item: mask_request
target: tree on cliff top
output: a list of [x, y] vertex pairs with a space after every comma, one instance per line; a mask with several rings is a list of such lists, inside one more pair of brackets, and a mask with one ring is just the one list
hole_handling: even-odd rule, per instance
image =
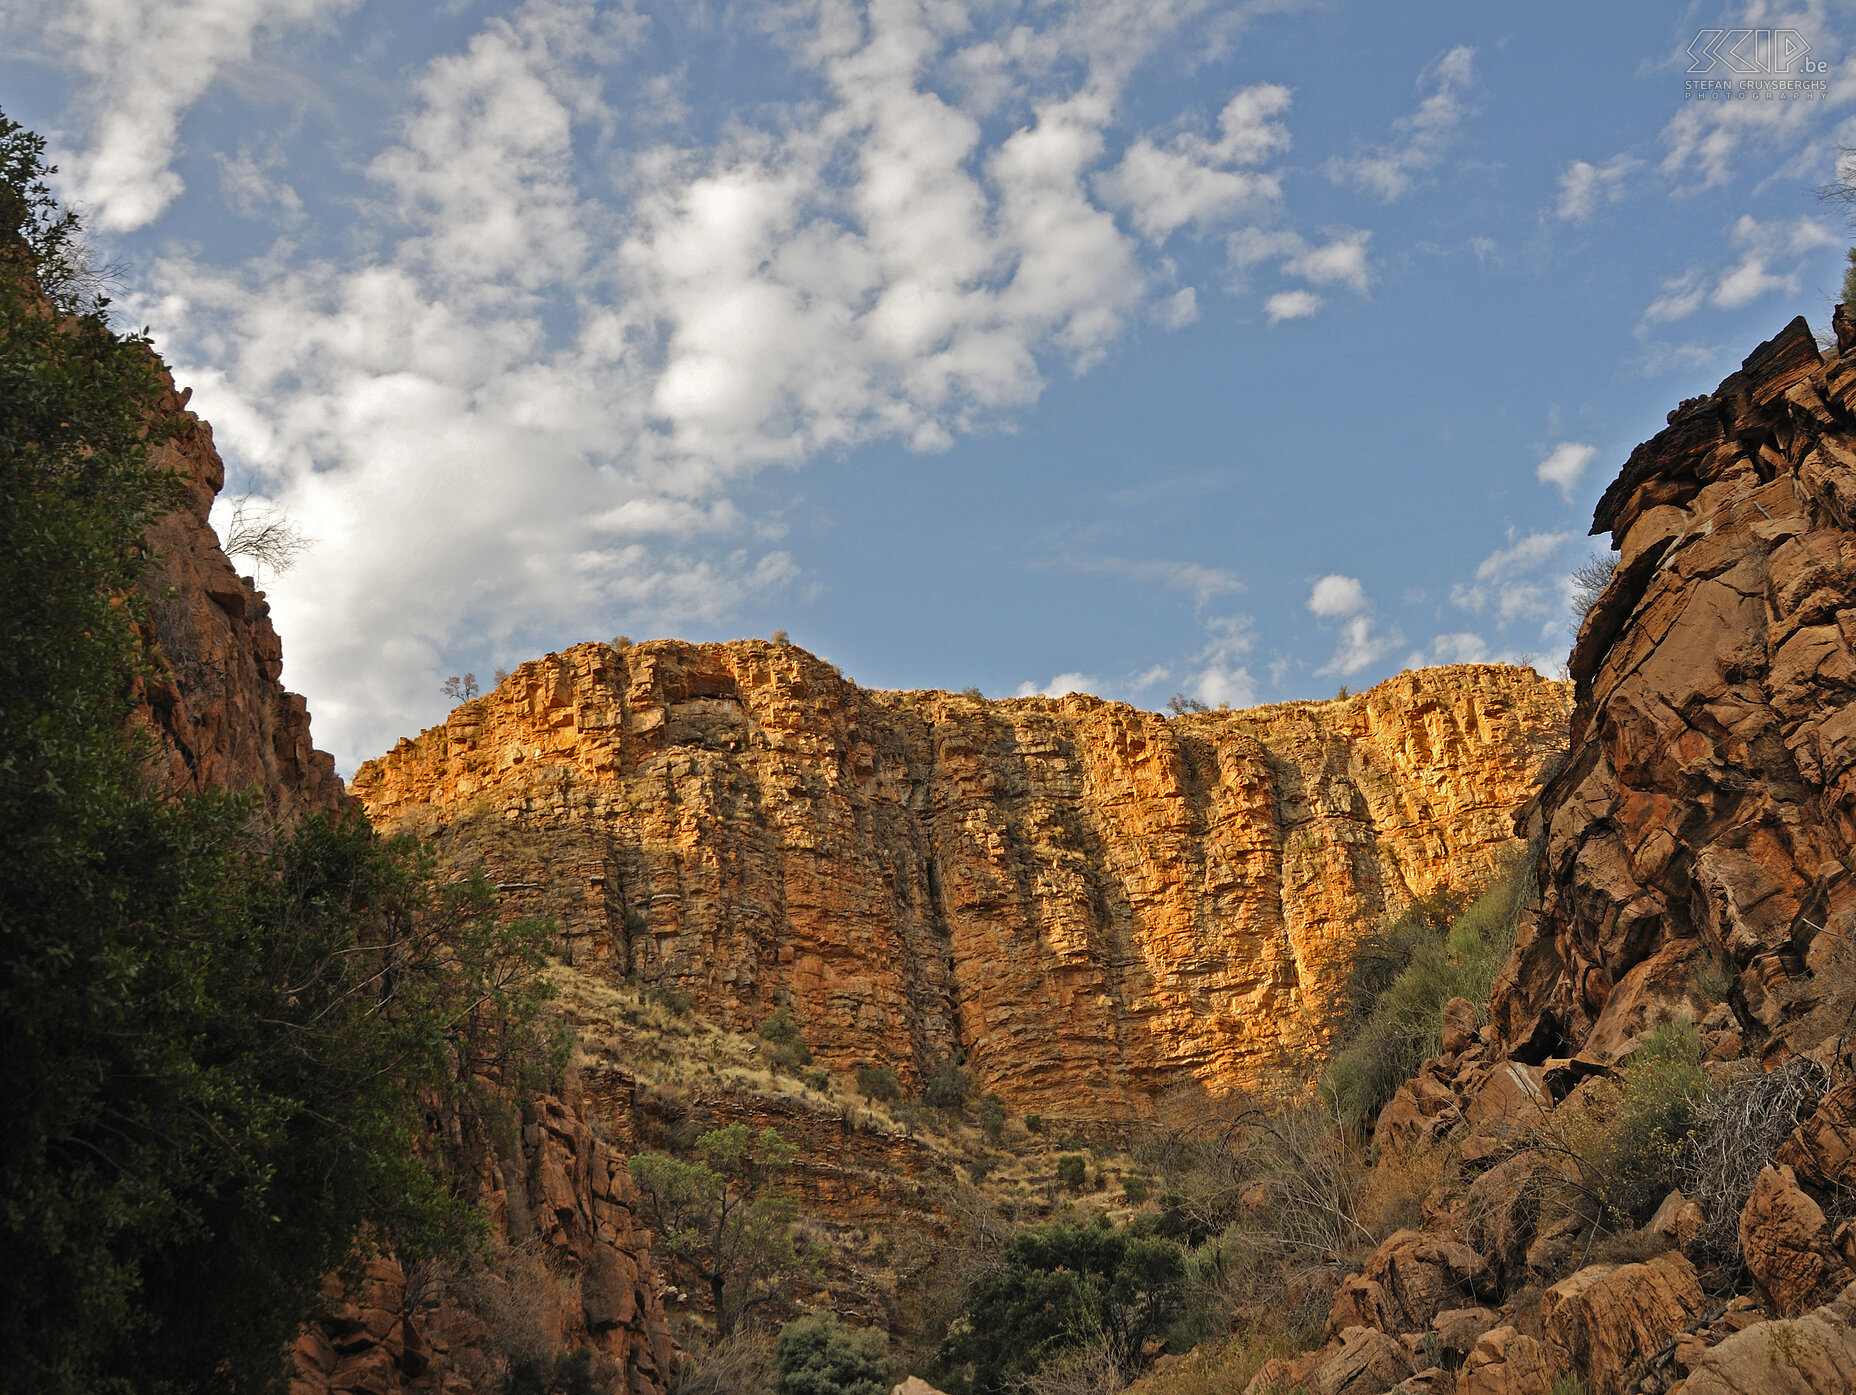
[[798, 1150], [771, 1127], [755, 1133], [742, 1123], [704, 1133], [694, 1141], [694, 1161], [652, 1153], [634, 1154], [628, 1166], [644, 1197], [646, 1213], [673, 1265], [709, 1291], [719, 1341], [728, 1337], [745, 1314], [776, 1296], [788, 1279], [815, 1271], [818, 1258], [794, 1239], [797, 1207], [789, 1195], [772, 1190], [780, 1176], [790, 1168]]
[[534, 1027], [545, 926], [497, 924], [487, 887], [443, 888], [413, 844], [378, 839], [362, 820], [317, 819], [279, 835], [249, 825], [249, 801], [218, 795], [169, 800], [157, 788], [131, 722], [144, 656], [148, 527], [177, 500], [176, 480], [148, 460], [165, 382], [145, 340], [110, 332], [100, 298], [83, 289], [78, 224], [49, 198], [40, 139], [0, 115], [0, 585], [9, 600], [0, 610], [0, 1054], [8, 1073], [0, 1172], [0, 1392], [256, 1391], [284, 1379], [286, 1347], [315, 1303], [322, 1275], [356, 1259], [362, 1240], [418, 1248], [459, 1243], [475, 1220], [420, 1158], [434, 1113], [472, 1129], [482, 1072], [512, 1084], [545, 1064]]

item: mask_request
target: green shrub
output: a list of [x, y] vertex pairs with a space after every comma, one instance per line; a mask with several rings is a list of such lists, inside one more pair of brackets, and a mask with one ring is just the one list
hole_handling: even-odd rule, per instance
[[1108, 1350], [1124, 1381], [1141, 1369], [1149, 1342], [1162, 1334], [1179, 1313], [1188, 1277], [1182, 1250], [1170, 1241], [1111, 1226], [1058, 1224], [1015, 1234], [1003, 1247], [1000, 1267], [987, 1271], [970, 1292], [965, 1316], [954, 1324], [935, 1361], [939, 1384], [975, 1395], [994, 1395], [1019, 1388], [1024, 1378], [1063, 1353], [1098, 1343]]
[[1442, 894], [1421, 901], [1385, 929], [1363, 939], [1343, 993], [1345, 1017], [1337, 1051], [1324, 1074], [1323, 1086], [1339, 1115], [1350, 1125], [1366, 1126], [1423, 1061], [1441, 1051], [1441, 1009], [1454, 996], [1485, 1006], [1497, 972], [1511, 949], [1530, 870], [1519, 861], [1458, 912], [1459, 899]]
[[1072, 1191], [1081, 1191], [1087, 1180], [1087, 1169], [1086, 1160], [1079, 1154], [1066, 1154], [1059, 1157], [1056, 1169], [1057, 1180]]
[[894, 1070], [888, 1066], [866, 1066], [856, 1069], [857, 1088], [867, 1100], [889, 1103], [900, 1100], [902, 1091]]
[[1130, 1174], [1123, 1177], [1122, 1186], [1124, 1194], [1130, 1204], [1138, 1206], [1145, 1203], [1149, 1196], [1149, 1185], [1146, 1179], [1138, 1175]]
[[601, 1395], [601, 1385], [596, 1382], [592, 1369], [592, 1353], [590, 1349], [581, 1350], [555, 1357], [523, 1356], [512, 1361], [502, 1386], [502, 1395]]
[[1043, 1133], [1044, 1121], [1041, 1115], [1034, 1113], [1027, 1113], [1024, 1117], [1025, 1126], [1029, 1132], [1036, 1134]]
[[995, 1093], [988, 1093], [980, 1099], [977, 1109], [978, 1118], [984, 1134], [990, 1141], [997, 1143], [1002, 1137], [1007, 1115], [1003, 1100]]
[[659, 987], [650, 993], [650, 1000], [679, 1018], [686, 1017], [694, 1010], [695, 1000], [692, 994], [667, 987]]
[[760, 1025], [758, 1035], [769, 1044], [768, 1061], [774, 1069], [791, 1071], [811, 1064], [813, 1057], [800, 1035], [798, 1026], [785, 1006], [780, 1006]]
[[1001, 1160], [994, 1156], [981, 1156], [969, 1160], [966, 1166], [970, 1180], [977, 1185], [983, 1183]]
[[812, 1089], [821, 1093], [829, 1093], [831, 1084], [829, 1074], [821, 1069], [814, 1069], [806, 1073], [804, 1077], [805, 1083]]
[[778, 1395], [887, 1395], [891, 1387], [886, 1334], [877, 1328], [848, 1329], [831, 1310], [819, 1310], [784, 1326], [776, 1339], [773, 1360]]
[[930, 1076], [923, 1089], [922, 1102], [932, 1108], [956, 1110], [963, 1109], [973, 1087], [972, 1076], [951, 1061], [936, 1069]]

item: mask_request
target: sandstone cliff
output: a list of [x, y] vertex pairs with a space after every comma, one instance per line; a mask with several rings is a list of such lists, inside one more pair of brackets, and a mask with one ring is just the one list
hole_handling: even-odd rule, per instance
[[224, 466], [214, 446], [210, 426], [186, 408], [187, 395], [170, 389], [158, 410], [179, 428], [150, 455], [153, 464], [175, 470], [183, 483], [182, 504], [149, 531], [157, 562], [143, 583], [151, 601], [148, 640], [154, 647], [157, 672], [143, 684], [138, 721], [156, 740], [164, 787], [174, 794], [210, 790], [257, 791], [267, 817], [282, 820], [304, 812], [336, 810], [348, 802], [330, 755], [313, 747], [306, 700], [281, 687], [282, 648], [262, 592], [235, 571], [207, 517], [224, 480]]
[[1085, 696], [993, 702], [948, 693], [864, 691], [801, 649], [758, 642], [702, 645], [660, 641], [621, 650], [590, 643], [521, 666], [499, 688], [358, 771], [352, 787], [378, 825], [429, 834], [457, 866], [483, 865], [513, 911], [555, 914], [568, 965], [692, 994], [705, 1015], [744, 1028], [787, 1003], [824, 1064], [892, 1063], [907, 1083], [957, 1056], [1016, 1109], [1101, 1119], [1141, 1117], [1175, 1083], [1239, 1084], [1280, 1054], [1319, 1046], [1355, 932], [1420, 893], [1479, 880], [1513, 846], [1512, 817], [1563, 743], [1566, 689], [1524, 668], [1464, 667], [1408, 672], [1356, 697], [1170, 719]]
[[1505, 1045], [1527, 1062], [1575, 1052], [1611, 1059], [1663, 1015], [1702, 1010], [1692, 981], [1713, 962], [1730, 976], [1741, 1024], [1770, 1059], [1810, 1045], [1828, 1029], [1812, 1013], [1825, 999], [1824, 961], [1846, 941], [1856, 908], [1851, 845], [1856, 836], [1856, 377], [1852, 333], [1839, 312], [1841, 352], [1823, 357], [1802, 317], [1757, 351], [1711, 395], [1682, 403], [1659, 435], [1638, 447], [1598, 507], [1593, 532], [1610, 532], [1617, 572], [1586, 618], [1569, 665], [1577, 684], [1570, 760], [1544, 788], [1530, 816], [1545, 835], [1538, 898], [1491, 1006]]

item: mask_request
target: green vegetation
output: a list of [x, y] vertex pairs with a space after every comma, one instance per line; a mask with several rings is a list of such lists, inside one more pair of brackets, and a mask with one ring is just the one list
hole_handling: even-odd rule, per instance
[[887, 1337], [880, 1329], [848, 1329], [830, 1310], [821, 1310], [784, 1326], [775, 1341], [773, 1362], [775, 1370], [777, 1395], [887, 1395], [891, 1387]]
[[1396, 1090], [1425, 1059], [1440, 1052], [1441, 1012], [1448, 1000], [1459, 996], [1485, 1008], [1495, 976], [1512, 946], [1531, 867], [1525, 860], [1515, 863], [1465, 908], [1461, 898], [1448, 892], [1421, 899], [1387, 927], [1363, 938], [1343, 992], [1344, 1021], [1337, 1052], [1325, 1072], [1324, 1087], [1341, 1117], [1356, 1127], [1368, 1125]]
[[560, 1061], [536, 1030], [544, 924], [497, 925], [487, 885], [440, 886], [432, 862], [409, 841], [379, 839], [359, 820], [312, 819], [283, 834], [253, 823], [251, 802], [222, 796], [166, 799], [148, 774], [149, 744], [129, 730], [138, 678], [150, 672], [147, 529], [176, 502], [178, 482], [148, 459], [164, 428], [150, 416], [165, 386], [145, 339], [111, 332], [75, 219], [50, 200], [40, 139], [0, 116], [0, 512], [8, 528], [0, 569], [0, 803], [0, 1054], [8, 1063], [9, 1123], [0, 1140], [0, 1347], [8, 1352], [3, 1388], [34, 1391], [257, 1390], [282, 1374], [285, 1347], [316, 1302], [322, 1276], [388, 1244], [407, 1257], [465, 1246], [476, 1217], [427, 1164], [486, 1145], [500, 1118], [482, 1078], [539, 1079]]
[[774, 1189], [778, 1178], [790, 1168], [798, 1150], [771, 1127], [756, 1134], [742, 1123], [701, 1134], [693, 1144], [694, 1161], [653, 1153], [638, 1153], [629, 1160], [630, 1172], [643, 1194], [646, 1216], [661, 1240], [662, 1252], [672, 1265], [709, 1291], [718, 1339], [726, 1339], [744, 1316], [780, 1293], [787, 1280], [814, 1271], [817, 1258], [795, 1241], [796, 1205], [789, 1196]]
[[973, 1089], [972, 1076], [951, 1060], [937, 1068], [929, 1077], [923, 1089], [922, 1102], [932, 1108], [954, 1110], [963, 1109]]
[[1007, 1116], [1005, 1105], [998, 1094], [989, 1092], [980, 1099], [977, 1108], [978, 1120], [987, 1139], [996, 1145], [1002, 1138]]
[[857, 1088], [866, 1099], [883, 1103], [891, 1103], [901, 1099], [903, 1091], [892, 1067], [886, 1066], [868, 1066], [858, 1068], [856, 1075]]
[[1004, 1244], [998, 1269], [974, 1285], [964, 1317], [953, 1326], [935, 1365], [951, 1395], [993, 1395], [1008, 1390], [1057, 1355], [1094, 1345], [1103, 1349], [1125, 1380], [1139, 1370], [1148, 1340], [1159, 1337], [1181, 1310], [1186, 1290], [1186, 1265], [1179, 1246], [1157, 1236], [1101, 1224], [1083, 1227], [1061, 1223], [1016, 1233]]
[[812, 1063], [813, 1057], [800, 1035], [798, 1026], [785, 1006], [780, 1006], [761, 1024], [758, 1034], [771, 1048], [768, 1054], [769, 1063], [776, 1070], [795, 1071]]
[[1087, 1169], [1086, 1160], [1079, 1154], [1066, 1154], [1059, 1157], [1056, 1169], [1056, 1175], [1059, 1183], [1073, 1191], [1081, 1191], [1087, 1180]]

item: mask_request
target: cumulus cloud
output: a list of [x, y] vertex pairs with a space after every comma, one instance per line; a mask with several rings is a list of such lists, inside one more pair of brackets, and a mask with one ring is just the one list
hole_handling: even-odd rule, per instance
[[1244, 707], [1256, 702], [1257, 684], [1243, 661], [1252, 649], [1255, 641], [1252, 618], [1245, 614], [1212, 617], [1206, 624], [1207, 643], [1194, 657], [1186, 689], [1189, 695], [1212, 706]]
[[1555, 632], [1563, 616], [1566, 596], [1563, 572], [1553, 567], [1565, 547], [1579, 538], [1572, 532], [1538, 532], [1511, 539], [1509, 545], [1490, 554], [1477, 568], [1473, 580], [1454, 586], [1451, 593], [1452, 604], [1474, 613], [1491, 615], [1500, 626], [1523, 621], [1542, 622], [1544, 634]]
[[1487, 662], [1490, 652], [1488, 644], [1480, 635], [1470, 632], [1458, 632], [1436, 635], [1431, 644], [1431, 662], [1439, 664], [1478, 663]]
[[1335, 653], [1326, 664], [1315, 670], [1316, 674], [1350, 676], [1374, 664], [1403, 642], [1395, 626], [1390, 632], [1381, 632], [1362, 583], [1356, 578], [1339, 574], [1329, 574], [1318, 579], [1312, 586], [1306, 608], [1322, 620], [1337, 622], [1338, 639]]
[[[609, 93], [601, 79], [638, 32], [636, 20], [586, 0], [527, 0], [411, 75], [398, 126], [366, 168], [365, 253], [306, 260], [287, 249], [227, 268], [180, 248], [159, 262], [132, 313], [152, 325], [232, 462], [321, 543], [270, 591], [289, 644], [290, 682], [313, 696], [319, 735], [346, 767], [441, 714], [437, 680], [474, 655], [479, 667], [614, 630], [715, 621], [745, 601], [802, 582], [795, 562], [730, 503], [734, 483], [753, 471], [884, 437], [930, 452], [1033, 401], [1053, 367], [1083, 372], [1137, 316], [1184, 319], [1193, 307], [1096, 195], [1096, 174], [1122, 167], [1107, 138], [1122, 86], [1143, 52], [1193, 11], [1192, 2], [1053, 7], [1039, 23], [989, 30], [931, 6], [793, 11], [779, 38], [817, 82], [818, 100], [766, 110], [703, 143], [658, 136], [591, 173], [575, 151], [662, 95], [651, 85]], [[1282, 144], [1283, 94], [1252, 87], [1224, 108], [1217, 137], [1148, 144], [1247, 175]], [[1182, 564], [1126, 564], [1205, 603], [1236, 588], [1231, 577]], [[1301, 275], [1357, 286], [1366, 244], [1341, 240], [1312, 258]], [[1198, 683], [1229, 695], [1247, 682], [1228, 634], [1200, 656]], [[226, 180], [254, 200], [282, 173], [254, 153], [226, 165]], [[987, 127], [985, 83], [1002, 72], [1024, 115]], [[1155, 230], [1175, 215], [1141, 202]]]
[[77, 102], [78, 154], [64, 163], [69, 197], [90, 208], [92, 226], [103, 232], [127, 232], [152, 222], [183, 191], [184, 183], [174, 169], [181, 119], [224, 71], [249, 62], [261, 40], [290, 30], [325, 25], [358, 6], [360, 0], [63, 0], [54, 4], [26, 1], [0, 22], [0, 31], [19, 44], [28, 32], [41, 36], [58, 60], [85, 80]]
[[1016, 697], [1042, 696], [1056, 698], [1072, 693], [1092, 694], [1100, 691], [1101, 685], [1096, 679], [1079, 672], [1070, 672], [1057, 675], [1046, 684], [1024, 683], [1015, 692]]
[[1272, 294], [1265, 302], [1265, 311], [1271, 323], [1310, 317], [1317, 313], [1324, 303], [1322, 296], [1306, 290], [1294, 290]]
[[1707, 300], [1708, 288], [1703, 273], [1695, 268], [1681, 275], [1661, 282], [1661, 293], [1645, 310], [1640, 327], [1680, 320], [1694, 313]]
[[1135, 141], [1117, 165], [1096, 178], [1095, 187], [1108, 205], [1125, 211], [1141, 234], [1156, 244], [1188, 224], [1202, 229], [1235, 216], [1251, 206], [1280, 199], [1280, 176], [1247, 168], [1288, 148], [1291, 139], [1287, 128], [1276, 119], [1291, 105], [1291, 89], [1275, 84], [1259, 84], [1233, 95], [1219, 116], [1220, 137], [1214, 141], [1188, 131], [1163, 146], [1147, 135]]
[[1352, 156], [1333, 158], [1325, 167], [1330, 178], [1391, 202], [1408, 194], [1440, 164], [1471, 109], [1467, 99], [1474, 82], [1474, 48], [1457, 45], [1431, 64], [1420, 77], [1420, 87], [1429, 90], [1416, 109], [1393, 123], [1393, 139]]
[[1597, 454], [1597, 448], [1588, 444], [1567, 441], [1557, 444], [1539, 464], [1536, 471], [1537, 480], [1557, 487], [1569, 503], [1572, 499], [1574, 491]]
[[1601, 206], [1621, 200], [1625, 192], [1625, 180], [1640, 167], [1642, 162], [1627, 154], [1620, 154], [1599, 166], [1586, 161], [1572, 161], [1561, 174], [1556, 212], [1560, 220], [1580, 224], [1587, 223]]

